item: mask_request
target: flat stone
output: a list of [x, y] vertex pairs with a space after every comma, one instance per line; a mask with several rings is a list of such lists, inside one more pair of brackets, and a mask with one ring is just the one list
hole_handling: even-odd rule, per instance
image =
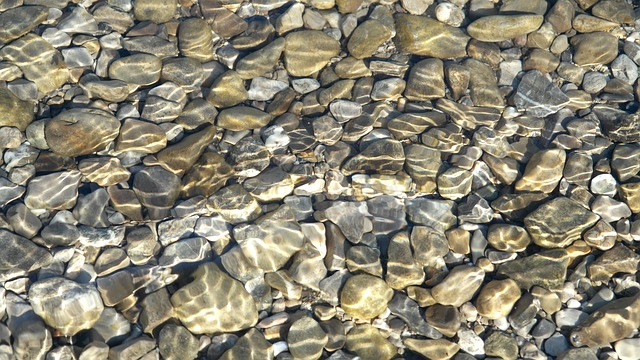
[[266, 46], [249, 54], [238, 61], [235, 68], [238, 75], [243, 79], [251, 79], [263, 75], [272, 69], [277, 63], [281, 55], [285, 48], [285, 38], [277, 38]]
[[327, 344], [328, 340], [327, 335], [318, 323], [312, 317], [305, 316], [294, 322], [289, 329], [289, 332], [287, 336], [287, 341], [290, 354], [297, 358], [314, 359], [318, 359], [322, 356], [323, 347]]
[[611, 249], [606, 251], [594, 261], [587, 266], [587, 273], [589, 278], [593, 281], [607, 282], [610, 279], [616, 274], [620, 273], [629, 274], [634, 274], [637, 272], [640, 261], [640, 256], [621, 243], [619, 243]]
[[158, 340], [159, 346], [158, 346], [160, 354], [164, 359], [181, 360], [191, 359], [196, 357], [199, 349], [199, 340], [194, 336], [183, 326], [172, 324], [167, 324], [161, 329]]
[[154, 55], [141, 53], [139, 54], [135, 54], [118, 59], [114, 61], [110, 64], [108, 69], [109, 77], [113, 79], [125, 81], [126, 83], [144, 86], [150, 85], [159, 81], [162, 69], [162, 60]]
[[169, 146], [157, 153], [157, 159], [160, 166], [173, 173], [181, 177], [193, 166], [216, 135], [217, 127], [210, 125], [197, 132], [184, 137], [180, 142]]
[[0, 42], [4, 43], [8, 43], [12, 40], [16, 39], [27, 33], [47, 19], [48, 13], [47, 7], [43, 6], [19, 6], [0, 13]]
[[165, 131], [159, 125], [148, 122], [132, 119], [126, 119], [122, 124], [116, 143], [115, 150], [119, 152], [131, 151], [141, 153], [155, 153], [165, 148], [167, 143], [167, 139]]
[[601, 32], [592, 32], [594, 33], [580, 34], [572, 37], [570, 41], [574, 48], [574, 53], [573, 60], [577, 65], [586, 66], [590, 66], [603, 64], [607, 64], [614, 60], [618, 54], [617, 38], [609, 33]]
[[444, 72], [444, 65], [442, 61], [438, 59], [426, 59], [417, 63], [411, 68], [408, 79], [406, 88], [404, 94], [408, 99], [418, 101], [431, 100], [444, 97], [445, 93]]
[[238, 243], [245, 257], [249, 263], [265, 271], [270, 272], [278, 270], [284, 266], [293, 255], [303, 247], [304, 236], [299, 226], [295, 220], [289, 219], [283, 219], [277, 220], [265, 219], [254, 225], [239, 226], [234, 229], [234, 237]]
[[12, 116], [3, 116], [0, 120], [0, 126], [4, 127], [9, 126], [17, 128], [21, 131], [25, 131], [27, 127], [34, 119], [33, 104], [32, 102], [22, 100], [16, 96], [5, 86], [0, 86], [0, 112], [4, 114], [12, 114]]
[[[304, 30], [288, 34], [285, 38], [284, 59], [284, 63], [287, 70], [292, 76], [302, 77], [311, 75], [317, 72], [325, 66], [331, 58], [338, 55], [340, 48], [339, 42], [322, 32], [314, 30]], [[315, 48], [311, 49], [307, 45], [312, 42]]]
[[171, 20], [176, 12], [178, 0], [161, 1], [153, 0], [134, 0], [133, 5], [133, 12], [136, 19], [142, 21], [149, 20], [158, 24], [167, 22]]
[[215, 211], [227, 221], [234, 224], [255, 220], [262, 212], [258, 203], [241, 185], [236, 184], [224, 188], [217, 192], [209, 198], [207, 206]]
[[348, 333], [345, 346], [347, 350], [356, 354], [362, 359], [370, 359], [389, 360], [397, 354], [397, 348], [388, 340], [380, 334], [379, 330], [368, 324], [353, 327]]
[[187, 102], [187, 95], [183, 88], [176, 84], [171, 82], [166, 82], [161, 85], [155, 87], [148, 92], [141, 116], [144, 119], [157, 123], [162, 123], [171, 121], [175, 119], [181, 114], [183, 109]]
[[400, 142], [392, 139], [381, 139], [371, 144], [359, 154], [349, 160], [343, 165], [342, 170], [345, 175], [351, 175], [355, 173], [369, 173], [374, 172], [382, 174], [394, 174], [402, 169], [405, 160], [404, 151]]
[[537, 285], [547, 289], [554, 290], [561, 288], [565, 280], [568, 263], [567, 252], [559, 249], [546, 251], [508, 262], [499, 266], [497, 271], [498, 275], [504, 275], [514, 280], [524, 290], [529, 290], [532, 286]]
[[504, 333], [500, 332], [494, 332], [485, 340], [484, 347], [486, 355], [491, 356], [496, 356], [506, 360], [513, 360], [517, 359], [518, 355], [518, 344], [516, 339]]
[[347, 281], [342, 289], [340, 295], [340, 305], [345, 311], [349, 315], [359, 319], [366, 320], [372, 319], [384, 312], [388, 303], [393, 298], [393, 291], [381, 278], [366, 274], [361, 274], [350, 277]]
[[[193, 281], [177, 290], [171, 297], [171, 302], [174, 307], [177, 316], [185, 327], [194, 334], [231, 332], [247, 329], [255, 325], [258, 319], [258, 314], [254, 300], [246, 291], [241, 283], [224, 273], [213, 263], [207, 263], [200, 266], [192, 275]], [[217, 291], [207, 291], [211, 289], [217, 289]]]
[[393, 237], [389, 245], [388, 252], [387, 272], [385, 279], [392, 289], [403, 289], [411, 285], [418, 285], [422, 284], [425, 278], [425, 274], [421, 265], [416, 261], [412, 255], [410, 240], [406, 232], [400, 232]]
[[620, 24], [632, 24], [635, 19], [633, 12], [633, 7], [632, 5], [620, 0], [605, 0], [597, 3], [591, 8], [591, 11], [594, 16]]
[[628, 297], [624, 297], [613, 301], [595, 311], [576, 328], [571, 333], [569, 337], [572, 344], [577, 347], [585, 346], [592, 347], [607, 346], [611, 343], [621, 340], [631, 335], [640, 325], [640, 294]]
[[207, 197], [213, 194], [222, 188], [226, 182], [234, 173], [233, 168], [224, 159], [220, 154], [212, 152], [207, 152], [202, 155], [185, 175], [182, 180], [182, 188], [181, 195], [186, 198], [190, 198], [199, 195]]
[[467, 28], [469, 35], [477, 40], [489, 42], [497, 42], [507, 40], [531, 33], [539, 28], [545, 18], [541, 15], [525, 14], [521, 15], [499, 15], [485, 16], [478, 19], [471, 23]]
[[106, 80], [102, 81], [92, 76], [85, 76], [80, 80], [80, 84], [90, 98], [94, 98], [103, 99], [112, 102], [120, 102], [125, 100], [130, 93], [131, 90], [129, 86], [126, 82], [119, 80]]
[[266, 126], [273, 118], [273, 116], [255, 108], [246, 106], [237, 106], [237, 107], [226, 109], [219, 113], [217, 124], [220, 128], [236, 131], [255, 129]]
[[347, 48], [350, 54], [357, 59], [361, 59], [369, 57], [374, 54], [378, 47], [391, 38], [392, 34], [390, 30], [377, 20], [371, 19], [363, 22], [353, 31], [347, 44]]
[[33, 81], [37, 85], [39, 93], [43, 95], [47, 94], [56, 89], [66, 82], [69, 77], [69, 71], [66, 67], [61, 53], [43, 38], [35, 34], [29, 33], [14, 41], [0, 49], [0, 55], [5, 60], [18, 66], [23, 73], [26, 79]]
[[534, 191], [546, 193], [551, 193], [557, 186], [562, 177], [566, 159], [566, 154], [564, 150], [560, 149], [549, 149], [540, 151], [535, 153], [528, 162], [522, 178], [517, 181], [515, 187], [517, 191]]
[[466, 46], [470, 38], [460, 29], [444, 24], [434, 19], [421, 16], [402, 14], [396, 14], [394, 18], [396, 25], [396, 35], [394, 39], [400, 50], [407, 53], [424, 56], [428, 56], [443, 59], [449, 59], [467, 56]]
[[631, 360], [635, 358], [640, 350], [640, 340], [636, 339], [624, 339], [616, 342], [614, 347], [617, 355], [622, 360]]
[[90, 154], [104, 149], [117, 137], [120, 129], [120, 122], [111, 114], [103, 110], [87, 108], [77, 108], [64, 111], [49, 121], [45, 125], [45, 136], [47, 143], [52, 151], [58, 154], [72, 157]]
[[565, 94], [554, 84], [550, 81], [538, 70], [533, 70], [528, 72], [521, 80], [514, 97], [514, 102], [519, 111], [525, 111], [528, 115], [540, 117], [544, 117], [557, 112], [569, 103], [569, 97]]
[[454, 342], [443, 339], [430, 339], [422, 340], [424, 339], [405, 338], [403, 342], [406, 348], [423, 356], [428, 359], [441, 359], [446, 360], [455, 356], [460, 349], [460, 346]]
[[582, 232], [594, 225], [598, 220], [598, 216], [584, 208], [574, 201], [564, 197], [558, 197], [543, 205], [524, 218], [525, 227], [531, 236], [534, 243], [540, 246], [549, 248], [566, 247], [574, 241], [581, 238]]
[[249, 360], [272, 359], [274, 355], [274, 352], [272, 344], [268, 342], [260, 331], [252, 327], [246, 334], [237, 341], [233, 347], [225, 352], [219, 359], [224, 360], [245, 359]]
[[517, 283], [509, 278], [504, 280], [493, 280], [483, 286], [475, 302], [478, 314], [488, 319], [493, 319], [493, 320], [505, 317], [510, 313], [517, 300], [520, 298], [521, 292]]
[[337, 225], [348, 240], [354, 243], [358, 243], [362, 238], [363, 234], [372, 230], [372, 223], [369, 217], [370, 215], [368, 211], [366, 203], [362, 202], [350, 202], [338, 201], [333, 203], [330, 207], [324, 210], [323, 215], [328, 220]]
[[457, 224], [457, 217], [453, 214], [455, 202], [448, 200], [441, 200], [433, 199], [417, 198], [405, 202], [407, 215], [412, 222], [432, 228], [438, 231], [445, 231]]
[[21, 275], [38, 269], [49, 264], [53, 259], [50, 253], [44, 248], [37, 245], [31, 241], [6, 230], [0, 230], [0, 238], [4, 246], [4, 250], [0, 255], [0, 274], [7, 272], [17, 272]]
[[83, 285], [67, 279], [54, 277], [34, 283], [29, 290], [29, 300], [36, 314], [40, 316], [50, 326], [58, 330], [66, 336], [72, 336], [82, 330], [91, 328], [98, 320], [104, 308], [100, 295], [93, 285]]
[[482, 269], [472, 266], [460, 265], [452, 269], [446, 277], [442, 281], [432, 288], [431, 294], [437, 302], [443, 305], [452, 305], [458, 307], [464, 303], [472, 299], [475, 293], [480, 287], [484, 278], [485, 274]]
[[531, 242], [531, 238], [525, 229], [517, 225], [505, 224], [492, 224], [489, 228], [487, 238], [488, 243], [494, 248], [500, 251], [515, 252], [524, 251]]
[[53, 173], [36, 177], [31, 180], [28, 185], [24, 201], [27, 206], [32, 209], [40, 209], [59, 210], [70, 209], [75, 205], [78, 194], [78, 188], [81, 176], [80, 171], [72, 170], [74, 171]]
[[123, 167], [119, 159], [114, 157], [101, 157], [97, 158], [90, 158], [81, 160], [78, 164], [78, 169], [87, 180], [95, 183], [101, 186], [106, 186], [115, 185], [119, 183], [127, 181], [130, 178], [131, 174], [127, 169]]

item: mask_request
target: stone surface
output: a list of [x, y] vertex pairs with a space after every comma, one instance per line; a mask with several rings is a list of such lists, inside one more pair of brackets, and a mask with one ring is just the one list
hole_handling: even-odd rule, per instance
[[93, 285], [82, 285], [67, 279], [54, 277], [34, 283], [29, 289], [29, 300], [36, 314], [40, 316], [50, 326], [58, 330], [66, 336], [72, 336], [82, 330], [91, 328], [100, 317], [104, 307], [101, 297]]
[[550, 248], [565, 247], [581, 237], [583, 231], [595, 224], [598, 220], [598, 216], [584, 208], [574, 201], [564, 197], [559, 197], [539, 207], [533, 212], [524, 218], [525, 227], [531, 236], [534, 243], [540, 246]]
[[482, 17], [473, 22], [468, 26], [467, 30], [470, 36], [477, 40], [489, 42], [497, 42], [507, 40], [531, 33], [539, 28], [543, 21], [544, 17], [540, 15], [525, 14], [521, 15], [495, 15]]
[[[246, 291], [241, 284], [224, 273], [213, 263], [207, 263], [200, 266], [192, 275], [193, 281], [182, 287], [170, 297], [177, 316], [185, 327], [195, 334], [229, 332], [237, 331], [249, 328], [256, 324], [258, 314], [254, 300]], [[211, 289], [217, 289], [220, 291], [208, 291]]]
[[393, 298], [393, 290], [380, 278], [364, 274], [349, 277], [343, 287], [340, 294], [340, 304], [347, 314], [359, 319], [366, 320], [374, 318], [384, 312], [387, 307], [387, 303]]
[[546, 78], [540, 71], [534, 70], [528, 72], [521, 80], [514, 97], [514, 102], [519, 111], [526, 111], [527, 115], [543, 117], [557, 112], [569, 103], [569, 98], [555, 85]]
[[38, 209], [61, 210], [72, 208], [76, 203], [81, 173], [76, 170], [72, 171], [53, 173], [36, 177], [29, 182], [25, 198], [25, 205], [32, 209]]
[[14, 114], [10, 117], [4, 115], [0, 120], [0, 126], [10, 126], [15, 127], [22, 131], [24, 131], [34, 118], [33, 109], [33, 105], [28, 101], [21, 100], [17, 97], [5, 86], [0, 86], [0, 112], [4, 114]]
[[443, 305], [452, 305], [458, 307], [464, 303], [472, 299], [476, 292], [480, 287], [486, 273], [482, 269], [475, 267], [462, 265], [453, 268], [447, 276], [438, 284], [432, 288], [432, 295], [437, 302]]
[[396, 35], [394, 40], [402, 52], [418, 55], [446, 59], [462, 57], [466, 55], [466, 48], [469, 38], [462, 30], [441, 23], [434, 19], [420, 16], [401, 14], [396, 14], [394, 18], [396, 25]]
[[93, 153], [102, 150], [117, 137], [120, 129], [120, 123], [114, 116], [102, 110], [96, 109], [81, 108], [79, 109], [71, 109], [63, 112], [49, 121], [45, 125], [45, 136], [47, 143], [53, 152], [61, 155], [74, 157]]
[[287, 342], [290, 354], [297, 358], [319, 359], [321, 357], [323, 348], [327, 344], [328, 340], [327, 335], [317, 322], [313, 318], [305, 316], [293, 323], [289, 329], [289, 332], [287, 336]]
[[[337, 41], [324, 33], [320, 31], [310, 30], [304, 30], [291, 33], [285, 37], [284, 58], [284, 63], [287, 70], [291, 75], [301, 77], [312, 75], [317, 72], [328, 63], [331, 58], [339, 53], [340, 45]], [[311, 43], [315, 45], [311, 50], [307, 45]]]
[[509, 314], [516, 302], [520, 297], [521, 293], [517, 283], [509, 278], [505, 280], [492, 280], [483, 286], [475, 302], [479, 315], [493, 320], [505, 317]]

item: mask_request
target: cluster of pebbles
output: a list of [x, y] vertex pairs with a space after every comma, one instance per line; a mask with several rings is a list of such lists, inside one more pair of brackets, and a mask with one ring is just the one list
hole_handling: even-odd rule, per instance
[[640, 285], [638, 278], [640, 227], [640, 82], [640, 8], [625, 0], [306, 0], [1, 0], [0, 5], [0, 321], [0, 359], [335, 359], [549, 359], [640, 359]]

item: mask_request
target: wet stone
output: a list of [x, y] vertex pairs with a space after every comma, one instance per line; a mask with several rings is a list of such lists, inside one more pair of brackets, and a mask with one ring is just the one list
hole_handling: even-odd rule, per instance
[[74, 170], [75, 171], [53, 173], [36, 177], [31, 180], [28, 185], [25, 197], [25, 205], [32, 209], [40, 209], [59, 210], [70, 209], [75, 205], [78, 194], [78, 188], [81, 176], [80, 171]]
[[518, 355], [518, 345], [516, 339], [504, 333], [499, 332], [495, 332], [490, 335], [486, 339], [484, 344], [484, 348], [486, 355], [492, 356], [496, 356], [506, 360], [510, 359], [511, 360], [517, 359]]
[[328, 339], [327, 335], [319, 324], [311, 317], [305, 316], [293, 323], [289, 329], [289, 332], [287, 336], [287, 341], [290, 353], [296, 358], [317, 359], [321, 357], [323, 348], [327, 343]]
[[432, 295], [437, 302], [443, 305], [447, 305], [460, 306], [471, 299], [479, 288], [484, 278], [485, 274], [482, 269], [471, 266], [461, 265], [452, 269], [450, 273], [444, 278], [444, 280], [432, 288]]
[[119, 152], [129, 151], [143, 153], [154, 153], [166, 147], [167, 139], [165, 131], [157, 125], [149, 122], [132, 119], [126, 119], [123, 123], [118, 136], [115, 149]]
[[587, 270], [589, 278], [594, 281], [606, 282], [616, 274], [619, 273], [634, 274], [637, 272], [640, 261], [640, 256], [622, 244], [618, 244], [611, 249], [606, 251], [594, 261], [588, 265]]
[[269, 114], [254, 108], [246, 106], [239, 106], [232, 108], [223, 110], [219, 114], [217, 123], [221, 128], [236, 131], [260, 128], [268, 124], [273, 118], [273, 116]]
[[268, 342], [260, 331], [252, 327], [247, 333], [235, 342], [236, 343], [219, 358], [222, 360], [245, 359], [255, 360], [264, 359], [272, 359], [274, 351], [272, 344]]
[[449, 359], [455, 356], [460, 349], [459, 345], [454, 342], [443, 339], [437, 339], [433, 340], [429, 339], [426, 340], [410, 338], [405, 338], [403, 342], [408, 349], [421, 355], [428, 359]]
[[371, 144], [359, 154], [347, 161], [342, 168], [345, 175], [350, 175], [356, 173], [370, 173], [374, 172], [382, 174], [394, 174], [401, 170], [404, 164], [405, 158], [404, 151], [400, 142], [389, 139], [381, 139]]
[[550, 250], [511, 261], [501, 265], [498, 268], [498, 275], [504, 275], [516, 281], [521, 289], [528, 290], [534, 285], [538, 285], [544, 288], [553, 290], [561, 288], [565, 280], [568, 263], [567, 253], [563, 250]]
[[434, 19], [418, 16], [403, 14], [396, 14], [394, 17], [397, 33], [394, 40], [402, 52], [425, 56], [429, 56], [442, 59], [446, 59], [462, 57], [466, 55], [466, 46], [470, 38], [460, 29], [446, 25]]
[[117, 137], [120, 127], [120, 122], [112, 115], [102, 110], [86, 108], [68, 109], [49, 121], [45, 125], [45, 136], [47, 143], [52, 151], [58, 154], [72, 157], [89, 154], [103, 149]]
[[510, 313], [517, 300], [520, 298], [521, 293], [517, 283], [509, 278], [505, 280], [493, 280], [483, 286], [475, 302], [478, 312], [478, 314], [488, 319], [493, 319], [493, 320], [505, 317]]
[[[254, 300], [246, 291], [241, 284], [224, 273], [213, 263], [208, 263], [200, 266], [192, 276], [192, 282], [182, 287], [170, 297], [177, 316], [185, 327], [195, 334], [226, 332], [231, 332], [245, 329], [255, 325], [258, 316]], [[220, 291], [202, 291], [197, 289], [215, 289]]]
[[174, 204], [178, 197], [180, 190], [180, 181], [179, 177], [159, 166], [147, 167], [135, 174], [133, 184], [133, 189], [141, 204], [147, 208], [149, 217], [154, 219], [163, 218]]
[[618, 51], [617, 39], [611, 34], [603, 32], [595, 32], [591, 33], [577, 35], [571, 38], [571, 44], [573, 45], [575, 53], [573, 58], [575, 63], [582, 66], [589, 66], [601, 64], [608, 64], [616, 58]]
[[155, 23], [163, 23], [172, 19], [175, 13], [178, 4], [177, 0], [162, 1], [152, 0], [135, 0], [133, 3], [133, 9], [136, 19], [142, 21], [149, 20]]
[[358, 59], [366, 58], [374, 54], [378, 47], [391, 38], [392, 34], [390, 30], [379, 21], [371, 19], [363, 22], [353, 31], [347, 45], [347, 49], [352, 56]]
[[31, 286], [29, 292], [29, 298], [35, 313], [43, 318], [48, 325], [58, 330], [63, 334], [69, 336], [74, 335], [82, 330], [91, 328], [99, 318], [104, 308], [101, 297], [93, 285], [84, 285], [62, 278], [51, 278], [46, 280], [38, 281]]
[[4, 250], [0, 255], [0, 274], [4, 274], [7, 272], [15, 272], [23, 274], [40, 268], [48, 264], [52, 261], [52, 257], [48, 251], [29, 240], [6, 230], [0, 230], [0, 237], [4, 246]]
[[255, 220], [262, 212], [258, 203], [255, 198], [248, 193], [241, 185], [236, 184], [224, 188], [212, 195], [208, 200], [207, 206], [223, 217], [227, 221], [234, 224]]
[[109, 67], [109, 77], [113, 79], [125, 81], [130, 84], [140, 85], [143, 86], [150, 85], [157, 82], [160, 78], [162, 67], [162, 61], [154, 55], [141, 53], [132, 55], [118, 59], [111, 63]]
[[173, 120], [179, 116], [187, 102], [186, 93], [181, 87], [174, 83], [170, 82], [166, 82], [161, 85], [151, 89], [148, 93], [141, 116], [143, 118], [151, 121], [155, 123], [161, 123]]
[[382, 313], [387, 307], [388, 302], [393, 298], [393, 290], [380, 278], [365, 274], [361, 274], [350, 277], [346, 282], [340, 293], [340, 304], [347, 314], [360, 319], [366, 320], [374, 318]]
[[161, 355], [164, 359], [179, 360], [185, 359], [183, 360], [191, 359], [196, 357], [199, 349], [199, 340], [189, 332], [185, 327], [172, 324], [167, 324], [161, 330], [159, 336], [159, 350]]
[[520, 111], [525, 111], [529, 115], [543, 117], [555, 113], [568, 104], [569, 98], [555, 85], [546, 78], [540, 71], [534, 70], [528, 72], [521, 80], [514, 97], [515, 104]]
[[0, 15], [0, 42], [4, 43], [8, 43], [12, 40], [16, 39], [25, 34], [47, 19], [48, 9], [44, 6], [23, 6], [21, 7], [16, 7], [3, 12]]
[[598, 220], [598, 216], [584, 208], [574, 201], [564, 197], [559, 197], [541, 206], [529, 215], [525, 217], [525, 227], [531, 236], [534, 243], [540, 246], [550, 248], [565, 247], [581, 237], [583, 231], [595, 224]]
[[181, 22], [178, 29], [178, 43], [180, 51], [184, 56], [196, 59], [201, 62], [211, 61], [214, 57], [213, 42], [213, 36], [210, 28], [205, 20], [196, 18], [190, 18]]
[[[313, 30], [304, 30], [288, 34], [285, 38], [284, 59], [284, 63], [287, 70], [291, 75], [301, 77], [312, 75], [317, 72], [328, 63], [330, 59], [338, 54], [340, 47], [338, 42], [334, 39], [322, 32]], [[307, 45], [312, 42], [315, 48], [311, 49]]]
[[397, 354], [397, 349], [391, 342], [381, 335], [379, 330], [368, 324], [367, 324], [354, 327], [348, 332], [345, 346], [347, 350], [356, 354], [362, 359], [372, 359], [389, 360]]
[[539, 28], [543, 21], [543, 16], [539, 15], [525, 14], [521, 15], [496, 15], [483, 17], [473, 22], [468, 26], [467, 30], [470, 36], [480, 41], [493, 42], [497, 42], [507, 40], [531, 33]]

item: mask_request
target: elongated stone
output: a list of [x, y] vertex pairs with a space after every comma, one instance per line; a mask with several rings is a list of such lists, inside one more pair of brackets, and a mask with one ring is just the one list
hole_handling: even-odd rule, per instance
[[467, 27], [468, 34], [477, 40], [489, 42], [497, 42], [507, 40], [530, 33], [538, 29], [541, 25], [544, 19], [543, 15], [524, 14], [522, 15], [495, 15], [482, 17], [476, 20]]
[[403, 52], [424, 56], [429, 56], [442, 59], [448, 59], [466, 56], [466, 47], [470, 38], [460, 29], [446, 25], [434, 19], [423, 16], [419, 16], [403, 14], [396, 14], [394, 18], [396, 26], [396, 35], [394, 39], [400, 50]]
[[97, 151], [102, 150], [112, 142], [118, 135], [120, 128], [120, 122], [111, 114], [103, 110], [87, 108], [78, 108], [65, 111], [49, 121], [45, 125], [45, 136], [47, 143], [53, 152], [61, 155], [74, 157], [77, 156], [90, 154]]

